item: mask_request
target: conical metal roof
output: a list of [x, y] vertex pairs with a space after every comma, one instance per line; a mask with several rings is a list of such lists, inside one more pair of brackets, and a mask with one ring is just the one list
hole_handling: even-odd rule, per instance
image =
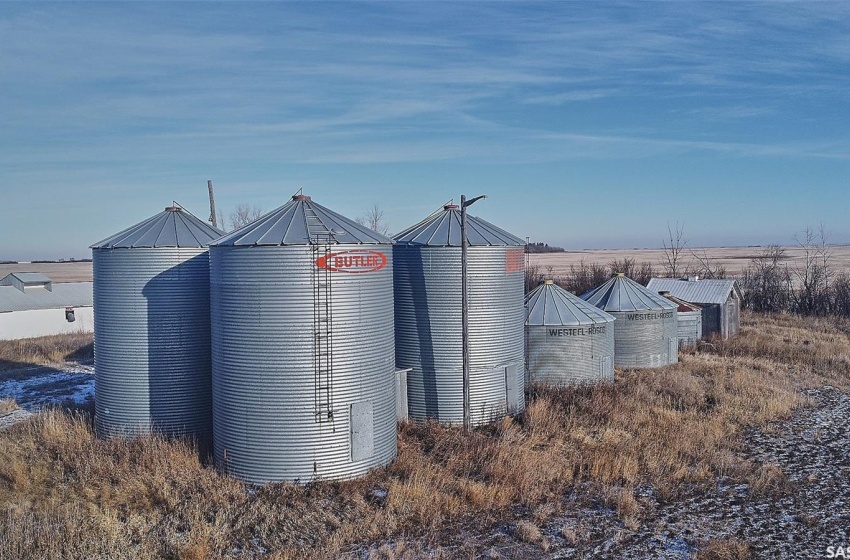
[[287, 204], [261, 217], [255, 221], [223, 237], [211, 245], [218, 246], [261, 246], [306, 245], [327, 240], [331, 243], [342, 244], [393, 244], [392, 240], [370, 229], [336, 213], [312, 201], [311, 197], [304, 195], [295, 195]]
[[676, 304], [619, 273], [597, 288], [582, 295], [582, 299], [602, 310], [610, 312], [626, 312], [665, 309], [676, 309]]
[[90, 246], [93, 249], [177, 247], [196, 248], [206, 247], [212, 241], [222, 236], [223, 232], [204, 222], [179, 206], [168, 206], [164, 211], [101, 241]]
[[612, 316], [547, 280], [547, 281], [530, 292], [526, 297], [527, 325], [538, 326], [573, 326], [590, 325], [611, 322], [616, 318]]
[[[461, 246], [461, 211], [457, 205], [450, 204], [443, 207], [443, 210], [436, 212], [421, 222], [397, 234], [394, 238], [397, 244], [416, 246]], [[467, 214], [467, 237], [469, 246], [526, 246], [525, 241], [477, 217]]]

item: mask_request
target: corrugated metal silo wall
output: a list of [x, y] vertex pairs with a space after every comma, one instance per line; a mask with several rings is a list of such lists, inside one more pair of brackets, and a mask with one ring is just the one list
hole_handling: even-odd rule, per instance
[[[408, 375], [409, 415], [414, 420], [435, 419], [442, 422], [463, 422], [461, 290], [461, 251], [459, 247], [419, 247], [395, 246], [396, 365], [400, 368], [413, 368]], [[524, 273], [516, 258], [506, 259], [507, 251], [523, 252], [521, 248], [502, 247], [469, 247], [468, 254], [469, 291], [470, 405], [473, 425], [482, 425], [504, 415], [509, 408], [511, 413], [524, 411]]]
[[[309, 246], [239, 247], [211, 247], [211, 273], [214, 450], [217, 464], [231, 474], [251, 483], [352, 478], [391, 461], [397, 452], [391, 246], [370, 246], [387, 256], [387, 265], [382, 270], [358, 274], [335, 272], [331, 276], [333, 311], [333, 422], [317, 422], [315, 415], [314, 322], [314, 285], [311, 273], [315, 258]], [[364, 448], [357, 445], [364, 425], [371, 433], [372, 452], [360, 457]], [[360, 245], [337, 245], [331, 251], [364, 250]], [[366, 423], [353, 430], [352, 415]]]
[[581, 384], [613, 379], [614, 337], [614, 322], [593, 325], [571, 326], [547, 326], [531, 325], [526, 327], [529, 373], [531, 382], [552, 385]]
[[694, 346], [702, 336], [702, 310], [697, 311], [681, 312], [677, 312], [679, 348]]
[[209, 260], [206, 248], [93, 249], [93, 286], [95, 321], [96, 427], [100, 435], [139, 434], [154, 428], [168, 435], [191, 435], [203, 440], [210, 436], [211, 421], [210, 323], [209, 314]]
[[617, 319], [614, 323], [615, 341], [615, 365], [619, 367], [637, 368], [658, 367], [678, 362], [678, 335], [677, 312], [671, 309], [658, 309], [633, 312], [625, 312], [607, 311]]

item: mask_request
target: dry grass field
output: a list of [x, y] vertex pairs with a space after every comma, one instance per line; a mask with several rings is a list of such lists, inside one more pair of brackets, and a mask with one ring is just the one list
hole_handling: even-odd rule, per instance
[[[740, 452], [744, 430], [780, 419], [808, 403], [799, 391], [828, 384], [846, 390], [850, 384], [850, 341], [847, 326], [830, 320], [745, 315], [741, 337], [682, 354], [679, 364], [656, 370], [618, 370], [616, 383], [587, 388], [534, 390], [525, 415], [464, 436], [459, 429], [432, 424], [406, 424], [400, 431], [398, 460], [358, 481], [313, 484], [303, 487], [278, 483], [250, 489], [201, 462], [192, 443], [150, 437], [134, 440], [94, 438], [88, 413], [49, 410], [0, 433], [0, 559], [107, 558], [339, 558], [367, 544], [398, 537], [419, 539], [439, 554], [442, 536], [461, 523], [485, 531], [508, 518], [519, 508], [533, 514], [515, 529], [518, 537], [546, 548], [538, 527], [565, 509], [564, 494], [578, 491], [614, 510], [626, 526], [637, 527], [648, 522], [634, 489], [649, 485], [664, 499], [674, 500], [695, 486], [712, 486], [720, 476], [749, 484], [753, 494], [768, 496], [785, 488], [782, 470], [746, 460]], [[700, 558], [745, 558], [748, 545], [734, 540], [706, 542]], [[377, 558], [418, 558], [422, 549], [382, 547], [369, 556]]]
[[[571, 265], [579, 265], [582, 261], [588, 264], [595, 263], [606, 265], [615, 260], [620, 261], [625, 258], [635, 259], [638, 263], [647, 262], [651, 263], [659, 275], [663, 275], [665, 256], [663, 249], [618, 249], [616, 250], [590, 250], [535, 254], [530, 255], [530, 263], [541, 267], [544, 272], [551, 270], [551, 276], [565, 276], [569, 274]], [[752, 259], [761, 255], [764, 247], [717, 247], [715, 248], [694, 248], [693, 251], [701, 258], [709, 258], [713, 265], [719, 265], [726, 268], [727, 273], [732, 276], [737, 276], [747, 267]], [[832, 255], [831, 263], [834, 272], [850, 272], [850, 245], [837, 245], [830, 247]], [[803, 251], [800, 247], [791, 246], [785, 247], [786, 263], [792, 266], [803, 259]], [[691, 249], [687, 248], [683, 252], [684, 264], [697, 261], [691, 254]]]

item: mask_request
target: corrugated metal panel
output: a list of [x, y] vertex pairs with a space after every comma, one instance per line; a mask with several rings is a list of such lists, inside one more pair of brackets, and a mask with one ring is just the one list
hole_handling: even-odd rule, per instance
[[677, 362], [678, 331], [677, 312], [673, 309], [657, 309], [638, 312], [608, 312], [617, 319], [614, 323], [614, 333], [615, 345], [614, 364], [619, 367], [642, 368], [663, 366]]
[[614, 321], [613, 317], [587, 302], [561, 288], [550, 281], [547, 281], [530, 292], [526, 297], [527, 325], [555, 325], [566, 326], [589, 325]]
[[663, 291], [659, 294], [677, 305], [678, 337], [678, 344], [679, 348], [689, 347], [695, 345], [702, 337], [702, 322], [703, 310], [700, 305], [688, 302], [676, 297], [665, 291]]
[[125, 230], [92, 245], [91, 249], [130, 248], [154, 248], [169, 247], [204, 248], [213, 240], [219, 238], [223, 233], [210, 225], [200, 220], [180, 207], [167, 207], [164, 211]]
[[[396, 363], [399, 368], [413, 368], [408, 375], [408, 402], [410, 417], [417, 420], [432, 418], [442, 422], [461, 423], [463, 419], [461, 292], [461, 251], [459, 247], [437, 247], [396, 245], [394, 249], [396, 345]], [[505, 368], [515, 365], [516, 393], [524, 396], [524, 278], [521, 249], [490, 246], [470, 247], [468, 253], [469, 303], [470, 398], [473, 424], [480, 425], [505, 415], [507, 394]], [[524, 410], [524, 397], [517, 404], [517, 412]], [[515, 265], [513, 252], [519, 252], [518, 269]]]
[[102, 435], [143, 433], [155, 429], [169, 435], [189, 435], [204, 439], [209, 436], [211, 425], [209, 300], [209, 263], [207, 250], [203, 248], [138, 248], [134, 249], [93, 249], [96, 390], [95, 395], [97, 432]]
[[613, 316], [609, 322], [578, 326], [554, 326], [526, 325], [529, 376], [532, 383], [559, 385], [589, 383], [613, 379], [612, 361], [615, 351]]
[[[447, 205], [442, 210], [433, 214], [421, 222], [397, 234], [394, 238], [397, 244], [416, 246], [444, 246], [461, 247], [461, 213], [458, 207], [454, 205]], [[467, 237], [469, 246], [525, 246], [525, 241], [480, 218], [467, 214]]]
[[677, 314], [679, 348], [694, 346], [702, 337], [702, 310], [684, 312], [680, 311]]
[[[210, 250], [211, 260], [214, 450], [217, 464], [230, 473], [251, 483], [352, 478], [391, 461], [396, 456], [396, 417], [391, 246], [382, 244], [371, 249], [387, 256], [387, 266], [374, 272], [357, 274], [335, 273], [331, 275], [333, 314], [331, 327], [333, 339], [333, 421], [317, 422], [315, 410], [313, 250], [307, 245], [250, 247], [213, 245]], [[373, 454], [362, 459], [352, 451], [351, 405], [369, 400], [373, 408]], [[335, 245], [334, 251], [355, 250], [358, 245]]]
[[607, 312], [625, 312], [661, 309], [675, 309], [676, 305], [665, 298], [622, 275], [618, 274], [600, 286], [582, 295], [582, 299]]
[[217, 240], [212, 246], [263, 246], [304, 245], [315, 239], [317, 235], [321, 237], [331, 231], [335, 243], [344, 244], [384, 244], [393, 243], [390, 239], [335, 212], [313, 201], [307, 195], [296, 195], [285, 205], [261, 217], [255, 221]]
[[594, 382], [604, 379], [613, 379], [614, 333], [614, 317], [561, 288], [550, 281], [546, 281], [526, 296], [527, 319], [526, 324], [527, 363], [530, 382], [556, 385]]
[[676, 297], [689, 302], [703, 304], [722, 304], [726, 302], [735, 288], [735, 279], [702, 279], [695, 281], [690, 281], [686, 279], [662, 278], [652, 278], [646, 287], [653, 292], [666, 291]]
[[57, 283], [52, 285], [52, 291], [42, 288], [29, 288], [24, 292], [12, 286], [0, 286], [0, 313], [44, 309], [52, 309], [66, 307], [88, 307], [93, 305], [92, 282], [81, 282], [77, 283]]
[[615, 366], [640, 368], [664, 366], [678, 361], [678, 332], [676, 304], [622, 275], [617, 275], [597, 288], [585, 294], [582, 298], [604, 310], [617, 319], [614, 324], [614, 341], [615, 347], [614, 362]]

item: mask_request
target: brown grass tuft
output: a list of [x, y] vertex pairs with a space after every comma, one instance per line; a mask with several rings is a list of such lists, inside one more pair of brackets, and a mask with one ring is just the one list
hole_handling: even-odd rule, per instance
[[695, 560], [745, 560], [751, 557], [750, 544], [733, 538], [728, 539], [714, 539], [709, 541], [702, 546], [695, 556]]
[[[638, 485], [650, 485], [662, 499], [673, 498], [694, 485], [712, 486], [719, 475], [750, 483], [754, 493], [782, 492], [784, 476], [775, 467], [742, 461], [737, 450], [743, 430], [785, 417], [804, 402], [799, 393], [801, 389], [827, 384], [850, 387], [850, 343], [845, 332], [827, 320], [746, 315], [741, 337], [683, 354], [680, 364], [656, 370], [619, 371], [615, 383], [564, 389], [533, 388], [525, 415], [464, 435], [460, 429], [431, 423], [400, 425], [399, 456], [393, 464], [356, 481], [295, 486], [284, 484], [267, 485], [254, 491], [200, 463], [192, 444], [151, 436], [134, 440], [94, 438], [86, 413], [44, 412], [0, 434], [0, 558], [215, 558], [260, 555], [264, 549], [271, 558], [336, 558], [350, 554], [358, 543], [425, 537], [439, 558], [453, 555], [439, 549], [440, 535], [463, 522], [483, 528], [511, 517], [519, 505], [534, 516], [517, 529], [517, 537], [544, 548], [548, 545], [537, 527], [561, 512], [563, 494], [585, 487], [592, 498], [615, 510], [627, 528], [639, 527], [642, 512], [633, 490]], [[739, 541], [710, 541], [699, 558], [744, 558], [748, 547]], [[382, 549], [377, 557], [418, 557], [419, 551]], [[570, 543], [585, 538], [566, 526], [561, 535]], [[370, 493], [376, 488], [387, 490], [387, 498], [376, 502]]]
[[10, 413], [20, 408], [14, 399], [6, 398], [2, 398], [0, 401], [0, 416]]

